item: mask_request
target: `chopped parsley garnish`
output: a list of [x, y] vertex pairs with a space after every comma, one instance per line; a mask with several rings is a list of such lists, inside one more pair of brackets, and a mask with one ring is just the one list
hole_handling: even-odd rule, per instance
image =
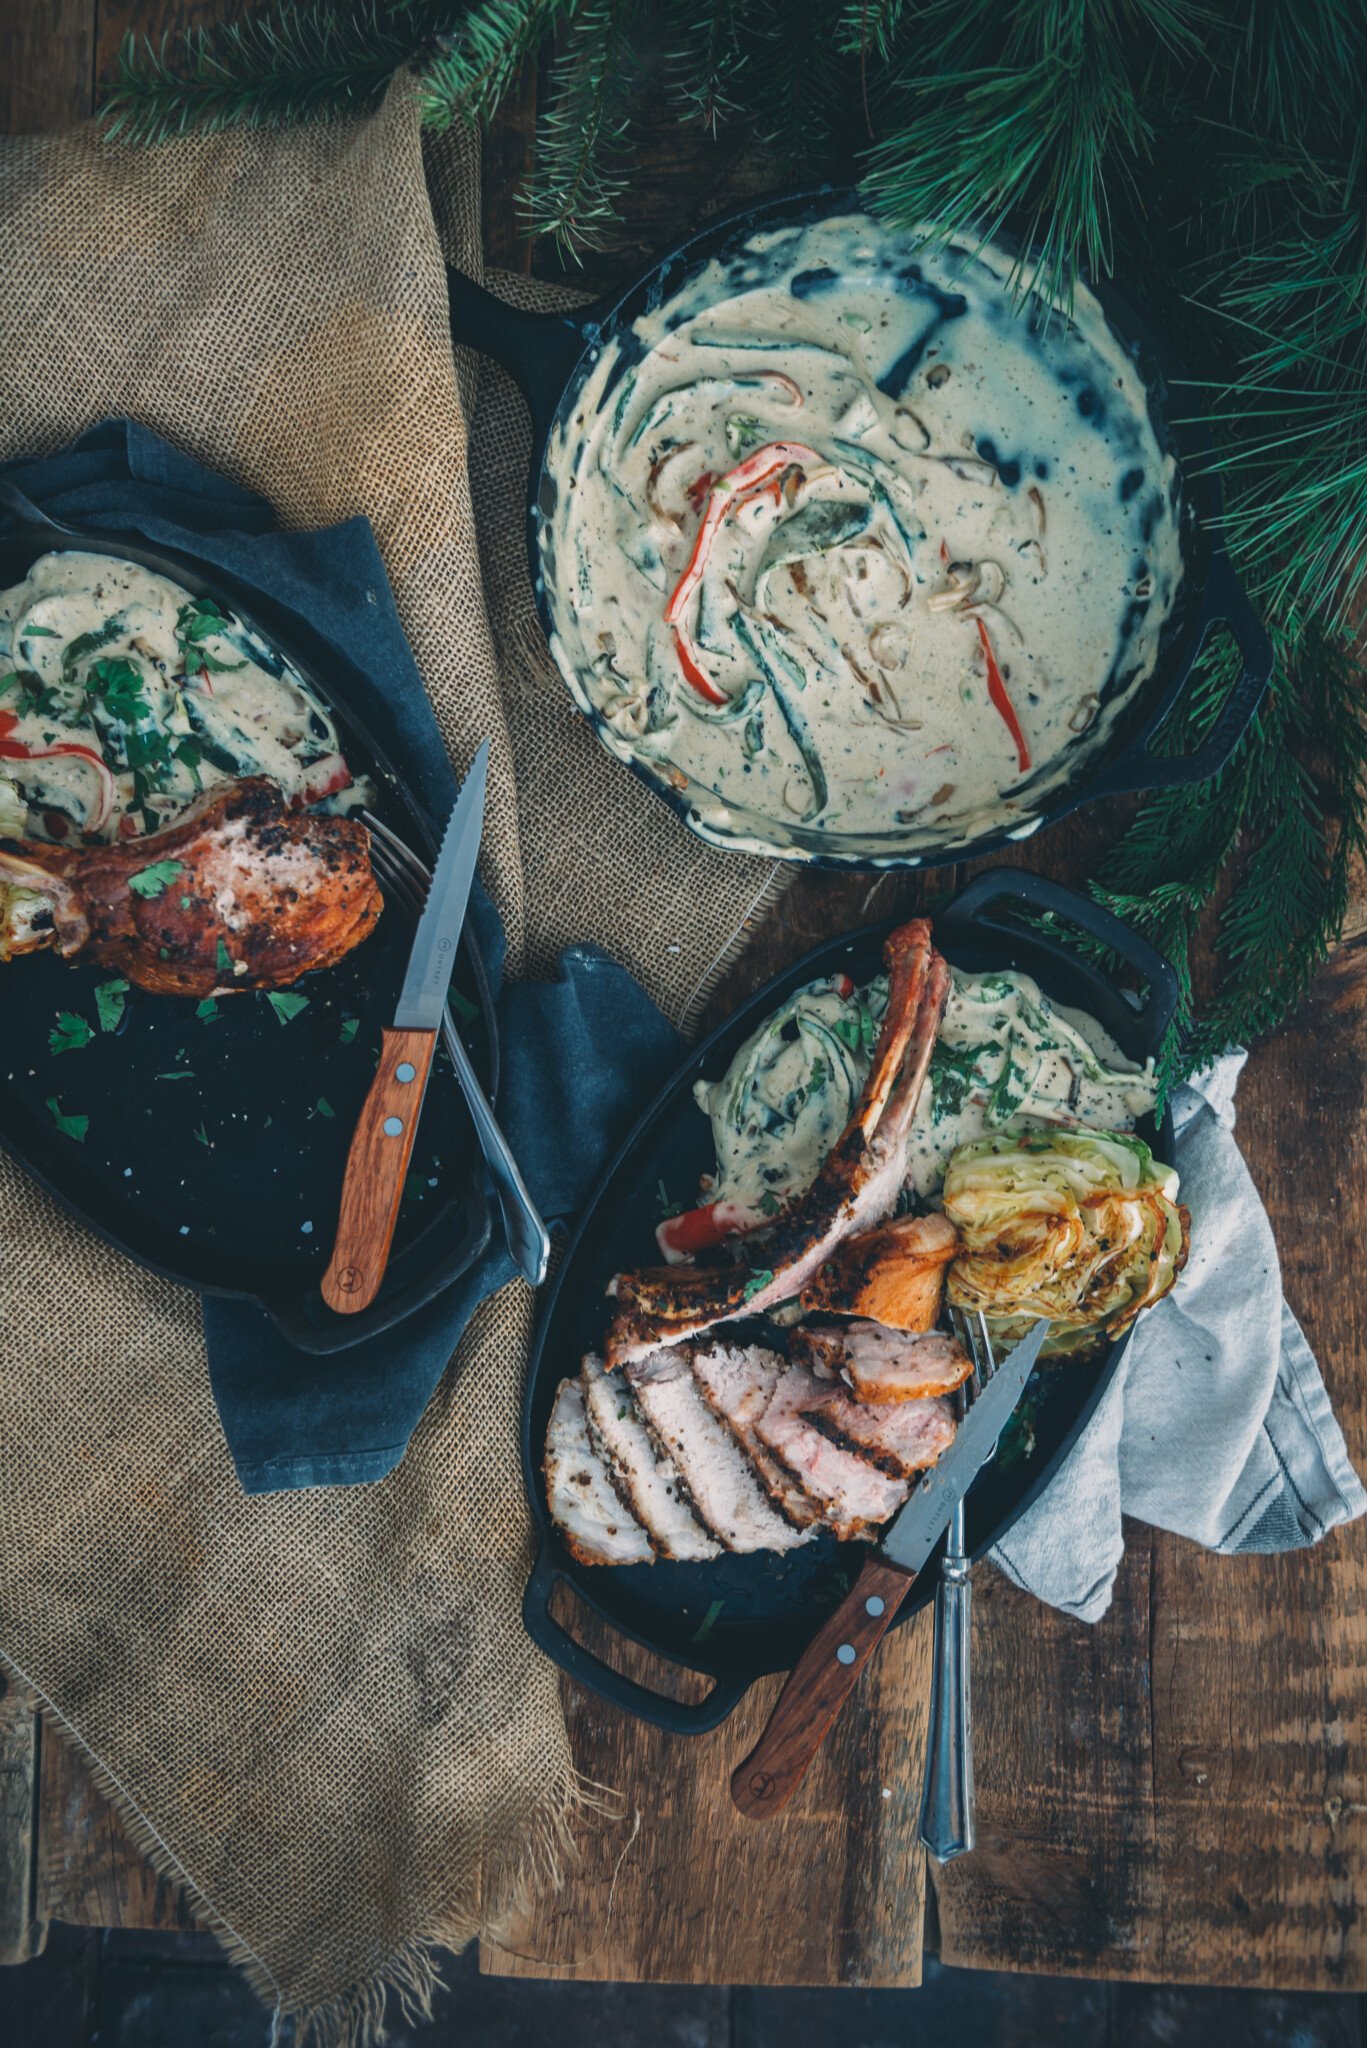
[[62, 705], [57, 692], [43, 685], [38, 676], [29, 671], [20, 672], [16, 671], [0, 679], [0, 691], [7, 691], [12, 685], [18, 693], [18, 708], [20, 715], [35, 714], [55, 719], [61, 717]]
[[57, 630], [40, 625], [28, 624], [22, 630], [19, 636], [22, 641], [37, 637], [61, 637]]
[[211, 599], [183, 604], [177, 613], [176, 638], [187, 670], [203, 670], [212, 673], [230, 672], [247, 666], [244, 661], [228, 661], [214, 654], [203, 644], [208, 638], [227, 632], [233, 622]]
[[463, 1023], [468, 1023], [477, 1019], [480, 1013], [477, 1005], [455, 988], [450, 988], [448, 996], [449, 1002]]
[[752, 1269], [752, 1276], [743, 1289], [743, 1299], [748, 1302], [774, 1281], [775, 1272], [771, 1269]]
[[824, 1089], [829, 1077], [829, 1068], [826, 1061], [819, 1055], [813, 1058], [810, 1067], [807, 1088], [808, 1096], [817, 1093]]
[[339, 1033], [340, 1043], [349, 1044], [356, 1038], [359, 1028], [359, 1018], [353, 1017], [347, 1017], [342, 1020]]
[[154, 1078], [161, 1081], [178, 1081], [182, 1079], [192, 1079], [196, 1077], [192, 1070], [184, 1069], [178, 1069], [157, 1074]]
[[136, 663], [124, 657], [102, 657], [91, 664], [83, 681], [87, 694], [96, 699], [111, 719], [130, 727], [149, 721], [153, 715], [145, 692], [143, 671]]
[[81, 660], [117, 638], [124, 629], [125, 621], [121, 612], [106, 619], [100, 627], [88, 633], [77, 636], [68, 643], [62, 657], [64, 675], [71, 677]]
[[759, 1205], [762, 1212], [767, 1216], [771, 1217], [780, 1213], [782, 1205], [770, 1189], [764, 1189], [760, 1196]]
[[224, 941], [221, 937], [217, 942], [215, 959], [216, 969], [220, 972], [232, 973], [234, 967], [234, 963]]
[[684, 1204], [680, 1202], [672, 1202], [669, 1197], [662, 1178], [657, 1181], [657, 1195], [659, 1215], [663, 1218], [673, 1218], [683, 1213]]
[[52, 1115], [60, 1133], [79, 1143], [85, 1142], [90, 1120], [87, 1115], [67, 1115], [62, 1111], [58, 1097], [47, 1098], [46, 1105]]
[[184, 863], [168, 859], [157, 862], [129, 876], [129, 888], [145, 900], [153, 900], [160, 897], [175, 878], [184, 871]]
[[309, 1006], [309, 997], [286, 991], [268, 991], [267, 1000], [282, 1026], [287, 1024], [305, 1008]]
[[218, 1020], [220, 1014], [216, 1000], [211, 997], [202, 1000], [198, 1005], [196, 1011], [196, 1016], [200, 1021], [208, 1023]]
[[69, 1011], [60, 1011], [57, 1024], [49, 1033], [49, 1049], [53, 1056], [83, 1049], [93, 1041], [95, 1034], [93, 1029], [84, 1017]]
[[202, 1121], [201, 1123], [195, 1130], [193, 1134], [196, 1140], [208, 1149], [210, 1145], [210, 1141]]
[[124, 1016], [129, 983], [123, 979], [112, 979], [97, 986], [94, 993], [98, 1019], [101, 1031], [111, 1033], [117, 1030]]
[[310, 1117], [316, 1113], [329, 1120], [335, 1118], [335, 1111], [325, 1097], [320, 1096], [317, 1101], [315, 1110], [309, 1112]]

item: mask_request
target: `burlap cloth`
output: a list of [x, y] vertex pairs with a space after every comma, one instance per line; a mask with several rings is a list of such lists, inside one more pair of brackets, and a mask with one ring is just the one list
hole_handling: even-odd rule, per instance
[[[268, 2001], [326, 2041], [363, 2040], [380, 2022], [387, 1988], [420, 2013], [433, 1987], [434, 1944], [463, 1945], [555, 1872], [579, 1801], [554, 1672], [524, 1637], [518, 1609], [531, 1549], [517, 1453], [517, 1405], [534, 1298], [519, 1283], [479, 1311], [398, 1472], [371, 1487], [247, 1498], [238, 1489], [209, 1394], [197, 1299], [107, 1251], [0, 1160], [0, 1661], [91, 1761], [143, 1849], [179, 1880]], [[0, 456], [51, 451], [103, 416], [128, 413], [271, 499], [283, 524], [317, 526], [364, 512], [373, 523], [410, 641], [458, 770], [486, 734], [493, 748], [483, 870], [507, 925], [512, 972], [537, 972], [568, 940], [596, 940], [629, 965], [680, 1022], [771, 885], [767, 867], [709, 853], [596, 745], [547, 661], [532, 606], [524, 558], [525, 416], [506, 379], [451, 348], [442, 254], [480, 272], [477, 152], [460, 137], [424, 155], [411, 95], [402, 82], [372, 120], [272, 135], [236, 134], [140, 151], [106, 147], [90, 130], [0, 145]]]

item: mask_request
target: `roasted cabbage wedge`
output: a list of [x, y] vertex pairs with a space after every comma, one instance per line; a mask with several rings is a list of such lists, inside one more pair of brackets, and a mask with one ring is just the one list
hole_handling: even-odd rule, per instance
[[948, 1297], [953, 1305], [984, 1314], [994, 1341], [1012, 1344], [1042, 1315], [1053, 1323], [1043, 1356], [1082, 1356], [1117, 1338], [1146, 1309], [1170, 1290], [1187, 1257], [1190, 1215], [1176, 1200], [1179, 1179], [1173, 1170], [1156, 1161], [1145, 1142], [1131, 1134], [1078, 1132], [994, 1134], [961, 1147], [948, 1163], [943, 1194], [944, 1213], [960, 1232], [964, 1247], [949, 1268]]

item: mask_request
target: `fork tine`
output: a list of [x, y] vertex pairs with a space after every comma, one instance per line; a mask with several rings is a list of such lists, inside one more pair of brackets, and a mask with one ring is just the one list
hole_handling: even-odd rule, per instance
[[362, 817], [372, 835], [404, 870], [415, 884], [419, 885], [425, 894], [431, 879], [430, 871], [411, 848], [391, 829], [366, 810]]

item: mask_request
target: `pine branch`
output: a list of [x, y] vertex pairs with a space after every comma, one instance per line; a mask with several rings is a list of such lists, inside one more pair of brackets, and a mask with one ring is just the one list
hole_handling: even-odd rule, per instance
[[440, 131], [457, 120], [488, 125], [505, 96], [516, 86], [525, 65], [538, 54], [564, 20], [572, 16], [578, 0], [482, 0], [443, 38], [424, 75], [420, 98], [425, 123]]
[[114, 82], [105, 95], [101, 109], [107, 136], [151, 144], [191, 130], [212, 132], [231, 125], [282, 126], [374, 104], [397, 70], [423, 53], [432, 35], [452, 14], [452, 0], [395, 0], [391, 6], [368, 0], [347, 7], [325, 4], [302, 7], [280, 0], [263, 13], [210, 30], [194, 29], [158, 44], [129, 35], [121, 50]]
[[741, 42], [741, 29], [746, 10], [741, 0], [686, 0], [669, 8], [671, 36], [669, 96], [683, 119], [698, 122], [707, 134], [715, 135], [721, 123], [739, 111], [741, 105], [735, 95], [747, 57]]
[[552, 73], [550, 108], [539, 126], [536, 182], [522, 209], [530, 233], [551, 238], [566, 256], [600, 245], [617, 217], [617, 203], [629, 180], [627, 148], [638, 67], [631, 40], [638, 0], [581, 0], [574, 15], [574, 34]]

